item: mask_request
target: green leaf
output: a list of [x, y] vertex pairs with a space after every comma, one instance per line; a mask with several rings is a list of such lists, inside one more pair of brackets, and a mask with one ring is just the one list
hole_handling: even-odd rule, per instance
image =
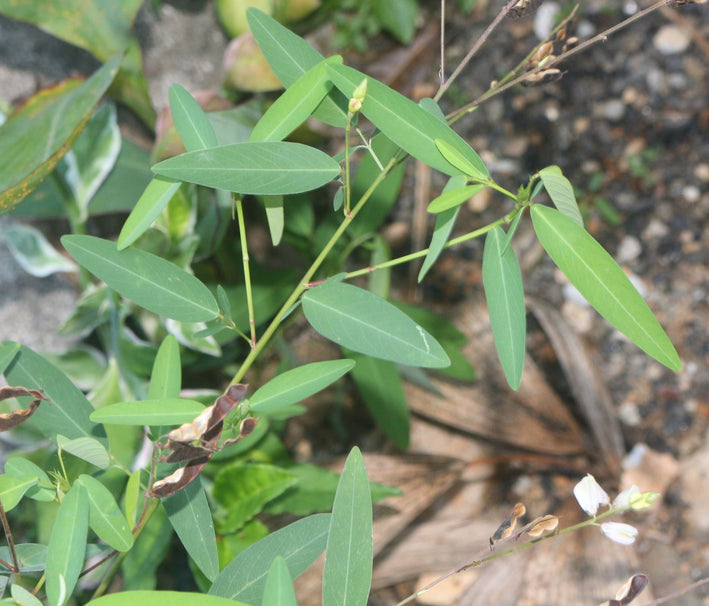
[[219, 566], [216, 540], [211, 512], [201, 480], [198, 478], [184, 489], [165, 499], [162, 502], [171, 524], [188, 554], [200, 570], [210, 581], [214, 581], [219, 573]]
[[204, 406], [199, 401], [174, 398], [164, 398], [156, 400], [127, 401], [105, 406], [91, 413], [91, 420], [99, 423], [129, 425], [179, 425], [193, 420], [198, 414], [204, 410]]
[[197, 322], [212, 320], [218, 314], [218, 307], [215, 299], [207, 287], [195, 277], [170, 262], [150, 253], [136, 249], [117, 250], [113, 242], [86, 235], [69, 235], [61, 238], [62, 243], [75, 260], [117, 292], [156, 314], [184, 322]]
[[309, 290], [303, 297], [303, 310], [309, 322], [319, 333], [344, 347], [375, 357], [413, 366], [432, 367], [443, 367], [449, 364], [449, 358], [434, 338], [405, 314], [386, 301], [367, 291], [345, 283], [326, 283]]
[[216, 134], [212, 125], [199, 104], [186, 89], [178, 84], [174, 84], [170, 87], [169, 95], [170, 108], [175, 127], [186, 150], [192, 151], [218, 146]]
[[20, 348], [20, 344], [12, 341], [6, 341], [0, 344], [0, 373], [4, 373], [5, 371], [17, 354]]
[[[460, 206], [443, 211], [436, 216], [434, 229], [431, 241], [426, 256], [419, 272], [417, 281], [420, 283], [438, 258], [450, 236], [459, 212]], [[443, 189], [442, 194], [464, 187], [467, 180], [463, 175], [450, 178]]]
[[137, 520], [137, 513], [141, 490], [141, 469], [137, 469], [130, 474], [126, 487], [124, 495], [124, 503], [126, 516], [129, 526], [132, 532]]
[[427, 210], [432, 213], [438, 213], [458, 208], [485, 186], [478, 184], [464, 187], [444, 192], [429, 203]]
[[324, 60], [308, 70], [289, 86], [286, 90], [271, 106], [255, 126], [250, 136], [249, 141], [281, 141], [307, 119], [326, 96], [332, 87], [332, 83], [326, 75], [325, 65], [331, 63], [342, 63], [342, 57], [336, 56]]
[[188, 592], [166, 591], [130, 591], [110, 594], [90, 601], [86, 606], [154, 606], [158, 605], [181, 606], [248, 606], [240, 602], [236, 602], [215, 596], [204, 594]]
[[373, 543], [372, 516], [372, 507], [368, 477], [362, 456], [358, 448], [354, 447], [348, 457], [340, 479], [333, 509], [327, 545], [323, 579], [323, 606], [366, 606], [372, 578]]
[[178, 190], [182, 182], [158, 176], [155, 176], [149, 183], [131, 211], [122, 228], [117, 241], [117, 248], [120, 252], [132, 244], [149, 228]]
[[216, 516], [221, 534], [231, 533], [240, 529], [245, 523], [262, 510], [264, 505], [281, 494], [297, 481], [291, 474], [278, 467], [268, 465], [235, 463], [220, 470], [215, 478], [212, 492], [213, 496], [225, 509]]
[[[179, 398], [182, 380], [180, 352], [178, 340], [169, 333], [163, 340], [155, 359], [150, 377], [147, 397], [150, 399]], [[152, 436], [161, 436], [168, 432], [169, 427], [155, 426], [149, 429]]]
[[[325, 57], [307, 43], [304, 39], [292, 32], [265, 13], [253, 8], [248, 8], [246, 13], [250, 29], [271, 68], [285, 86], [290, 87], [306, 72], [323, 61]], [[347, 101], [340, 93], [335, 94], [331, 93], [322, 102], [313, 115], [322, 121], [333, 126], [344, 127], [346, 122], [346, 114]]]
[[389, 32], [402, 44], [407, 45], [411, 43], [416, 27], [416, 21], [418, 14], [418, 5], [416, 0], [389, 0], [385, 2], [373, 2], [374, 13], [377, 19], [385, 29]]
[[17, 505], [28, 490], [37, 484], [38, 480], [33, 476], [15, 477], [5, 474], [0, 475], [0, 501], [6, 512], [11, 510]]
[[[124, 589], [128, 591], [138, 589], [152, 589], [157, 585], [156, 573], [158, 566], [164, 561], [173, 536], [173, 531], [162, 507], [158, 507], [155, 511], [138, 537], [133, 548], [126, 555], [122, 565]], [[126, 595], [126, 593], [120, 593], [115, 595]]]
[[[47, 559], [47, 546], [43, 544], [29, 543], [23, 544], [15, 544], [16, 553], [21, 565], [21, 572], [24, 574], [28, 573], [41, 572], [45, 570]], [[7, 562], [12, 561], [12, 556], [8, 547], [2, 546], [0, 549], [0, 558]], [[0, 567], [0, 574], [10, 574], [10, 571]]]
[[13, 257], [26, 272], [36, 277], [44, 277], [59, 272], [74, 272], [78, 269], [74, 263], [62, 255], [49, 243], [44, 235], [39, 230], [32, 226], [19, 223], [3, 223], [0, 232]]
[[65, 496], [58, 510], [48, 545], [46, 575], [46, 586], [49, 603], [58, 606], [62, 606], [71, 596], [83, 566], [88, 528], [89, 506], [86, 492], [81, 484], [75, 483]]
[[15, 602], [23, 606], [43, 606], [41, 601], [30, 592], [23, 588], [22, 586], [15, 583], [11, 585], [10, 589], [11, 595]]
[[[478, 154], [459, 136], [452, 129], [412, 101], [390, 88], [374, 79], [369, 78], [367, 94], [361, 109], [362, 113], [390, 139], [411, 155], [432, 167], [448, 175], [458, 175], [461, 171], [444, 158], [436, 144], [437, 139], [447, 142], [477, 169], [480, 180], [489, 180], [489, 174]], [[342, 91], [346, 97], [350, 97], [354, 89], [366, 76], [360, 72], [349, 67], [337, 65], [328, 65], [327, 70], [336, 87]]]
[[681, 362], [673, 345], [648, 306], [620, 267], [592, 236], [574, 221], [557, 210], [535, 204], [531, 211], [535, 231], [542, 245], [558, 267], [593, 307], [609, 322], [646, 353], [671, 369], [677, 371], [681, 369]]
[[340, 165], [325, 153], [315, 148], [298, 143], [272, 141], [240, 143], [186, 153], [161, 162], [151, 167], [154, 172], [162, 176], [243, 194], [266, 195], [291, 194], [316, 189], [340, 175]]
[[284, 200], [282, 195], [276, 196], [265, 196], [261, 197], [266, 213], [271, 239], [274, 246], [279, 246], [283, 233], [285, 221], [284, 210]]
[[[7, 212], [20, 203], [25, 195], [34, 188], [51, 172], [58, 161], [68, 150], [87, 122], [93, 109], [117, 73], [122, 56], [116, 56], [110, 60], [90, 78], [79, 86], [77, 82], [62, 85], [49, 92], [43, 92], [32, 99], [0, 127], [0, 157], [4, 158], [0, 165], [0, 213]], [[0, 5], [0, 12], [7, 14], [5, 7], [9, 0], [4, 0]]]
[[356, 362], [355, 367], [352, 372], [352, 376], [362, 396], [377, 424], [391, 441], [402, 450], [406, 450], [409, 445], [410, 431], [410, 414], [402, 379], [394, 363], [375, 359], [368, 356], [355, 355], [350, 354]]
[[58, 433], [56, 439], [59, 448], [69, 453], [102, 469], [107, 469], [110, 464], [110, 460], [108, 452], [101, 442], [91, 437], [83, 436], [78, 438], [70, 439]]
[[486, 235], [482, 265], [484, 290], [487, 302], [495, 345], [508, 383], [516, 391], [521, 383], [525, 354], [526, 320], [523, 286], [521, 272], [513, 249], [509, 248], [502, 254], [507, 234], [499, 227], [495, 227]]
[[490, 177], [485, 170], [481, 172], [479, 164], [475, 162], [460, 151], [457, 147], [445, 140], [441, 139], [435, 139], [436, 146], [443, 156], [449, 162], [464, 174], [476, 179], [484, 181]]
[[286, 562], [282, 556], [277, 556], [273, 561], [268, 574], [265, 585], [263, 595], [262, 606], [297, 606], [296, 596]]
[[120, 510], [112, 494], [101, 482], [86, 474], [81, 474], [78, 480], [86, 491], [89, 504], [89, 525], [100, 539], [114, 549], [120, 552], [128, 551], [133, 545], [133, 537], [127, 520]]
[[[7, 476], [15, 478], [23, 478], [34, 477], [37, 481], [37, 485], [33, 486], [26, 492], [26, 496], [35, 500], [45, 502], [50, 502], [54, 500], [55, 496], [55, 490], [47, 474], [38, 466], [31, 461], [21, 456], [12, 456], [6, 460], [4, 471]], [[3, 504], [6, 505], [3, 500]]]
[[260, 414], [289, 406], [302, 400], [320, 391], [337, 380], [353, 368], [354, 362], [350, 359], [319, 362], [304, 365], [281, 374], [276, 377], [258, 389], [249, 400], [249, 406], [254, 413]]
[[209, 591], [210, 595], [216, 595], [253, 604], [261, 601], [269, 569], [274, 558], [280, 555], [286, 560], [291, 578], [296, 578], [321, 555], [326, 545], [330, 521], [330, 514], [317, 514], [297, 521], [273, 533], [244, 550], [225, 567], [216, 579]]
[[44, 435], [53, 440], [59, 432], [71, 439], [84, 436], [97, 438], [102, 444], [107, 445], [107, 437], [103, 427], [90, 421], [89, 416], [94, 411], [93, 407], [80, 390], [63, 373], [42, 357], [25, 346], [21, 346], [19, 353], [4, 373], [9, 385], [22, 385], [28, 388], [42, 389], [50, 401], [39, 406], [27, 423], [38, 428]]
[[557, 166], [553, 165], [540, 170], [538, 174], [550, 198], [557, 209], [575, 221], [579, 226], [583, 227], [583, 221], [574, 193], [572, 185], [567, 178], [563, 176], [561, 169]]
[[518, 211], [513, 220], [506, 235], [505, 241], [504, 241], [501, 253], [502, 255], [506, 254], [507, 250], [511, 245], [512, 240], [515, 234], [520, 221], [524, 214], [524, 207]]

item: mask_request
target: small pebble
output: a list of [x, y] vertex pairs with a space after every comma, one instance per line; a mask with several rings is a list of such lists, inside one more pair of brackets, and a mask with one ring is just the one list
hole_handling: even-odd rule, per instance
[[672, 24], [668, 24], [661, 27], [655, 35], [653, 39], [653, 44], [657, 51], [664, 55], [670, 55], [684, 52], [688, 48], [691, 41], [690, 33], [684, 28]]
[[543, 40], [548, 37], [555, 24], [556, 16], [559, 10], [559, 4], [555, 2], [546, 2], [540, 6], [535, 15], [534, 22], [534, 30], [535, 34], [539, 40]]
[[625, 113], [626, 106], [621, 99], [611, 99], [604, 104], [602, 108], [602, 114], [607, 120], [614, 121], [618, 121], [622, 119]]
[[657, 238], [661, 238], [667, 235], [669, 230], [665, 223], [657, 219], [652, 219], [645, 229], [643, 231], [642, 236], [644, 240], [654, 239]]
[[631, 261], [637, 258], [640, 254], [642, 250], [642, 246], [639, 240], [635, 237], [630, 235], [626, 235], [621, 242], [616, 253], [616, 258], [617, 262], [623, 264]]
[[590, 332], [593, 326], [593, 322], [596, 315], [592, 308], [588, 304], [585, 300], [583, 306], [570, 301], [566, 301], [562, 304], [561, 311], [563, 316], [576, 333], [581, 334], [586, 334]]
[[682, 191], [682, 195], [685, 201], [691, 203], [695, 203], [699, 201], [701, 193], [698, 187], [694, 185], [686, 185]]
[[628, 426], [634, 427], [640, 424], [642, 420], [642, 418], [639, 412], [637, 404], [633, 402], [626, 401], [621, 404], [618, 409], [618, 415], [622, 423]]
[[697, 164], [694, 169], [694, 175], [699, 179], [704, 182], [709, 182], [709, 164], [703, 163], [701, 164]]

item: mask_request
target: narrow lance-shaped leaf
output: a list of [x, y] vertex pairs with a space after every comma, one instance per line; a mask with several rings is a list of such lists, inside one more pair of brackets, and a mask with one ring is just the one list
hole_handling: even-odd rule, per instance
[[334, 360], [307, 364], [280, 374], [258, 389], [249, 400], [249, 405], [252, 411], [259, 413], [269, 412], [292, 405], [320, 391], [338, 379], [352, 369], [354, 365], [353, 360]]
[[89, 507], [87, 496], [83, 486], [77, 481], [65, 496], [59, 508], [50, 537], [48, 546], [46, 577], [47, 596], [50, 604], [61, 606], [67, 601], [72, 594], [80, 573], [83, 566], [88, 527]]
[[476, 179], [485, 180], [490, 176], [485, 172], [481, 172], [479, 166], [466, 156], [457, 148], [446, 140], [440, 139], [435, 139], [436, 146], [446, 160], [458, 169], [464, 174]]
[[379, 358], [413, 366], [438, 368], [447, 366], [450, 361], [438, 342], [424, 329], [388, 302], [365, 290], [346, 284], [328, 282], [310, 290], [303, 296], [303, 310], [309, 322], [320, 334], [349, 349]]
[[209, 590], [209, 594], [216, 595], [253, 604], [261, 601], [269, 569], [274, 558], [279, 555], [285, 559], [291, 577], [296, 578], [321, 555], [326, 546], [330, 522], [330, 514], [317, 514], [297, 521], [271, 534], [244, 550], [223, 569]]
[[286, 562], [282, 556], [277, 556], [273, 561], [267, 577], [263, 595], [262, 606], [297, 606], [296, 596]]
[[460, 207], [464, 203], [484, 187], [480, 184], [467, 186], [457, 189], [445, 191], [429, 203], [427, 210], [432, 213], [439, 213]]
[[100, 539], [113, 548], [121, 552], [129, 551], [133, 544], [133, 537], [127, 520], [120, 510], [111, 492], [98, 480], [83, 473], [78, 480], [86, 491], [89, 504], [89, 525]]
[[241, 602], [236, 602], [215, 596], [191, 592], [161, 591], [137, 590], [139, 591], [124, 591], [106, 595], [90, 601], [86, 606], [154, 606], [158, 604], [163, 604], [173, 606], [248, 606]]
[[216, 134], [212, 125], [199, 104], [186, 89], [178, 84], [174, 84], [170, 87], [169, 95], [170, 108], [176, 129], [187, 151], [191, 151], [218, 146]]
[[[452, 129], [412, 101], [373, 78], [369, 78], [367, 93], [361, 109], [362, 113], [390, 139], [411, 155], [432, 167], [448, 175], [456, 175], [463, 172], [446, 160], [439, 150], [435, 140], [441, 139], [450, 145], [477, 170], [478, 179], [489, 179], [489, 174], [484, 164], [476, 152]], [[354, 89], [366, 76], [354, 69], [339, 65], [328, 65], [327, 70], [336, 87], [342, 91], [347, 97], [351, 96]]]
[[583, 220], [574, 194], [573, 187], [569, 181], [562, 173], [561, 169], [558, 166], [554, 165], [542, 169], [538, 174], [550, 198], [557, 209], [575, 221], [579, 226], [583, 227]]
[[326, 75], [325, 67], [326, 63], [342, 63], [342, 59], [339, 55], [327, 59], [311, 68], [289, 86], [264, 114], [252, 131], [249, 141], [281, 141], [307, 119], [328, 93], [332, 87], [332, 83]]
[[509, 248], [502, 254], [506, 237], [502, 229], [495, 226], [487, 235], [485, 242], [482, 267], [484, 289], [487, 302], [495, 345], [508, 383], [514, 390], [518, 389], [521, 382], [525, 353], [526, 319], [522, 278], [519, 266], [513, 249]]
[[105, 406], [95, 411], [91, 415], [92, 420], [99, 423], [127, 425], [178, 425], [191, 421], [206, 408], [201, 403], [195, 400], [189, 400], [174, 398], [163, 398], [158, 400], [128, 401]]
[[202, 483], [197, 479], [184, 489], [169, 497], [165, 498], [162, 502], [171, 524], [188, 554], [197, 566], [210, 581], [214, 581], [219, 572], [219, 566], [216, 540], [211, 512]]
[[284, 199], [282, 195], [276, 196], [264, 196], [261, 198], [266, 212], [268, 226], [272, 242], [274, 246], [279, 246], [282, 237], [285, 224]]
[[372, 529], [372, 504], [368, 477], [360, 450], [356, 447], [350, 452], [340, 479], [334, 503], [328, 539], [323, 577], [323, 606], [366, 606], [372, 577], [373, 540]]
[[207, 287], [195, 277], [170, 262], [150, 253], [136, 249], [118, 250], [113, 242], [86, 235], [68, 235], [61, 238], [62, 243], [75, 260], [117, 292], [156, 314], [184, 322], [197, 322], [212, 320], [219, 313], [216, 301]]
[[156, 164], [152, 168], [155, 173], [167, 177], [242, 194], [271, 195], [300, 193], [321, 187], [339, 175], [340, 171], [339, 164], [325, 153], [315, 148], [298, 143], [274, 141], [262, 142], [240, 143], [186, 153]]
[[[179, 398], [182, 379], [179, 343], [173, 335], [167, 335], [161, 344], [154, 361], [148, 388], [148, 399]], [[170, 428], [159, 426], [150, 427], [151, 436], [158, 437], [167, 432]]]
[[623, 333], [642, 350], [672, 370], [681, 370], [681, 361], [669, 338], [647, 305], [623, 271], [597, 241], [573, 220], [557, 210], [535, 204], [531, 211], [535, 232], [546, 251], [569, 280], [598, 312], [617, 329]]

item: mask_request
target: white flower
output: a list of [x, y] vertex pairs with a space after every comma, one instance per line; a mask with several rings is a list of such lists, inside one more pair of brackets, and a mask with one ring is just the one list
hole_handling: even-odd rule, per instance
[[614, 509], [624, 509], [630, 507], [632, 503], [636, 500], [640, 494], [640, 488], [636, 485], [632, 485], [632, 486], [622, 491], [614, 500], [612, 505]]
[[607, 537], [616, 542], [625, 545], [630, 545], [634, 543], [638, 532], [636, 528], [627, 524], [615, 522], [608, 522], [601, 524], [601, 530]]
[[582, 509], [590, 516], [595, 516], [600, 505], [610, 505], [610, 499], [608, 495], [597, 482], [591, 474], [587, 474], [573, 489], [573, 493]]

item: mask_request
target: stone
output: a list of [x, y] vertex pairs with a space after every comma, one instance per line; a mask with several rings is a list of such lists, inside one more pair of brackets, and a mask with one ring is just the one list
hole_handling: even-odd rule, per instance
[[684, 52], [689, 46], [691, 39], [689, 31], [677, 25], [669, 24], [661, 27], [653, 38], [653, 44], [657, 51], [664, 55], [670, 55]]

